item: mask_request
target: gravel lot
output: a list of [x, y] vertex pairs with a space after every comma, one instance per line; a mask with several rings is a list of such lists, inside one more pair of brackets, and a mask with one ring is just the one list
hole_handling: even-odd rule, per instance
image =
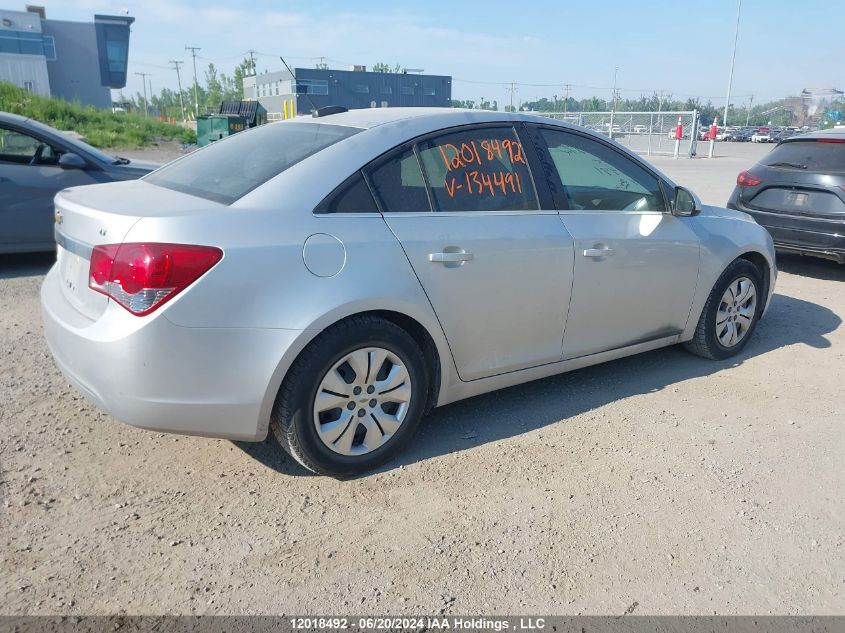
[[[42, 337], [37, 290], [51, 259], [46, 256], [0, 257], [0, 607], [3, 614], [487, 613], [634, 614], [842, 614], [845, 585], [845, 488], [843, 371], [845, 367], [845, 266], [784, 256], [773, 305], [742, 355], [728, 362], [709, 362], [669, 348], [486, 395], [437, 410], [425, 422], [412, 450], [377, 473], [345, 483], [308, 475], [279, 453], [272, 442], [248, 444], [149, 433], [117, 423], [80, 399], [54, 367]], [[716, 149], [733, 154], [719, 159], [657, 159], [659, 166], [710, 202], [724, 203], [737, 173], [770, 147], [720, 144]]]

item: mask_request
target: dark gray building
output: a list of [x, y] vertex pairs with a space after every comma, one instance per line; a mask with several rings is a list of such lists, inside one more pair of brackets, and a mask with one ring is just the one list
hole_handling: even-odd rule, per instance
[[110, 90], [124, 87], [126, 83], [130, 26], [135, 18], [126, 16], [94, 15], [94, 22], [76, 22], [47, 19], [44, 7], [28, 6], [26, 11], [0, 10], [0, 81], [6, 81], [41, 95], [58, 97], [102, 108], [110, 108], [112, 103]]
[[429, 75], [408, 72], [400, 73], [368, 72], [362, 66], [353, 70], [302, 68], [293, 69], [294, 76], [286, 71], [268, 73], [244, 78], [244, 98], [258, 100], [271, 114], [284, 112], [284, 103], [294, 101], [297, 114], [307, 114], [316, 106], [338, 105], [351, 109], [378, 107], [450, 107], [452, 76]]

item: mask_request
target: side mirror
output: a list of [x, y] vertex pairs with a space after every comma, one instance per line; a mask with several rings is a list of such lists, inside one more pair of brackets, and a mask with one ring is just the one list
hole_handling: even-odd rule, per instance
[[701, 204], [697, 196], [689, 190], [680, 186], [676, 186], [674, 192], [674, 199], [672, 207], [673, 215], [681, 217], [688, 217], [697, 215], [701, 210]]
[[58, 165], [63, 169], [85, 169], [87, 165], [86, 161], [79, 155], [71, 152], [66, 152], [59, 158]]

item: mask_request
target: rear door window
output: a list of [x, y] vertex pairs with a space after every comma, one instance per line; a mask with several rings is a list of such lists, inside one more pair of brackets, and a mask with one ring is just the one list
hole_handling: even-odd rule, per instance
[[447, 133], [419, 143], [418, 150], [435, 209], [444, 212], [483, 211], [527, 211], [540, 209], [524, 149], [515, 131], [511, 126], [474, 128]]
[[431, 208], [423, 176], [415, 153], [413, 148], [402, 148], [381, 161], [369, 171], [369, 180], [382, 212], [392, 213], [430, 212]]
[[163, 167], [144, 178], [147, 182], [225, 204], [230, 204], [302, 160], [361, 131], [357, 128], [314, 123], [286, 122], [267, 125], [235, 134]]
[[845, 173], [845, 142], [838, 139], [826, 139], [822, 141], [813, 139], [785, 142], [777, 146], [760, 162], [764, 165], [798, 169], [814, 172], [831, 173]]

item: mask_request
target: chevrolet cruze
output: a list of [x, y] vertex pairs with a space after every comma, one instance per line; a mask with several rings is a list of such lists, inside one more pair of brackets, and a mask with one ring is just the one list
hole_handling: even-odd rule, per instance
[[394, 108], [343, 112], [276, 123], [245, 131], [177, 160], [137, 181], [68, 189], [55, 197], [58, 259], [42, 286], [42, 304], [47, 340], [60, 369], [77, 389], [119, 420], [147, 429], [253, 441], [263, 441], [270, 429], [285, 450], [309, 470], [341, 477], [373, 469], [412, 441], [416, 427], [431, 408], [504, 387], [676, 343], [709, 359], [723, 359], [742, 351], [769, 302], [777, 273], [770, 235], [743, 212], [701, 205], [695, 196], [616, 143], [580, 128], [530, 115], [475, 111]]

